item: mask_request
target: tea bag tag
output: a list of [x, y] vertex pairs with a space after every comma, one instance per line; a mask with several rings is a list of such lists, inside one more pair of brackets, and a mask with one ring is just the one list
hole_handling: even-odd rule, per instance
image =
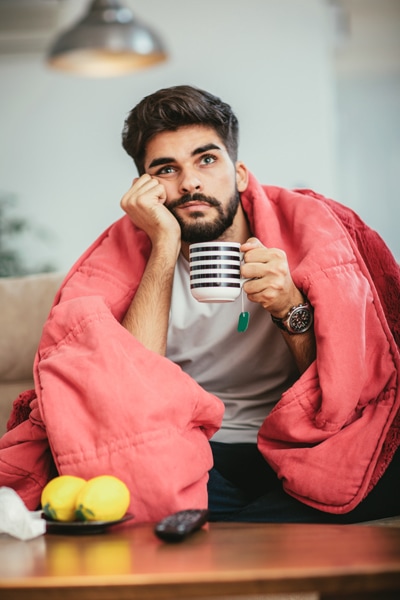
[[244, 310], [244, 306], [243, 289], [242, 289], [241, 293], [242, 311], [239, 316], [237, 330], [239, 332], [244, 332], [247, 330], [249, 323], [250, 318], [250, 314], [249, 312]]
[[239, 316], [237, 330], [239, 332], [244, 332], [247, 330], [249, 322], [250, 315], [249, 312], [245, 311], [246, 312], [241, 312]]

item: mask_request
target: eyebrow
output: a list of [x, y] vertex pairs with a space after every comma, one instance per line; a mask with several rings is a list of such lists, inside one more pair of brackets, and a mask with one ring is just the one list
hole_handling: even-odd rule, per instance
[[[211, 150], [221, 150], [221, 147], [213, 143], [208, 143], [207, 145], [201, 146], [197, 148], [192, 151], [191, 156], [195, 156]], [[152, 160], [148, 168], [151, 168], [175, 162], [175, 158], [171, 157], [160, 157]]]

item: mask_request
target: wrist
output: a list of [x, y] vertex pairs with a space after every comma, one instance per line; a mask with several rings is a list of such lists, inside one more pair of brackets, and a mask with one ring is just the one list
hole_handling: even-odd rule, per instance
[[152, 254], [156, 256], [160, 256], [165, 259], [167, 263], [171, 262], [175, 263], [179, 254], [181, 245], [180, 242], [180, 238], [176, 238], [169, 235], [164, 236], [160, 236], [156, 238], [151, 240], [152, 244]]
[[299, 290], [296, 287], [289, 299], [287, 297], [284, 306], [279, 310], [270, 310], [271, 317], [282, 320], [286, 318], [289, 312], [293, 307], [301, 304], [307, 301], [305, 295]]

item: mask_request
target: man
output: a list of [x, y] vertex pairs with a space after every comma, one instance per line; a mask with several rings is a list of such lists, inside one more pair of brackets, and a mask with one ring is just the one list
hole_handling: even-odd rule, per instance
[[[107, 466], [117, 475], [127, 470], [139, 520], [152, 520], [176, 508], [188, 507], [203, 495], [209, 467], [208, 500], [212, 520], [350, 522], [397, 514], [400, 506], [396, 482], [400, 460], [398, 418], [400, 395], [398, 386], [399, 358], [390, 294], [373, 280], [379, 269], [370, 265], [363, 246], [355, 243], [361, 223], [350, 211], [311, 192], [294, 192], [260, 185], [237, 157], [238, 121], [229, 106], [211, 94], [186, 85], [162, 90], [144, 99], [129, 114], [123, 132], [123, 146], [135, 162], [139, 175], [120, 202], [127, 216], [103, 234], [72, 269], [61, 290], [44, 332], [35, 366], [38, 410], [30, 422], [44, 421], [47, 431], [40, 439], [39, 463], [32, 466], [41, 482], [50, 475], [49, 455], [43, 460], [46, 437], [57, 472], [92, 475]], [[215, 240], [241, 242], [244, 301], [251, 323], [245, 334], [236, 332], [237, 304], [200, 304], [190, 296], [188, 262], [189, 243]], [[385, 268], [398, 280], [398, 267], [382, 242], [362, 223], [363, 231], [373, 242], [372, 254], [384, 257]], [[66, 425], [57, 423], [57, 395], [65, 398]], [[21, 437], [7, 439], [7, 457]], [[23, 491], [32, 503], [36, 494]]]

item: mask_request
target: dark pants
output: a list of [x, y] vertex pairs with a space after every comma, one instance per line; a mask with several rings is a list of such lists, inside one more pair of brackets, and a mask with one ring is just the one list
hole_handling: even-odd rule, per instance
[[355, 509], [348, 513], [338, 515], [317, 510], [306, 505], [285, 493], [280, 482], [275, 473], [262, 457], [255, 444], [227, 444], [216, 442], [210, 442], [214, 458], [214, 467], [211, 471], [208, 486], [210, 521], [255, 522], [293, 522], [346, 524], [400, 515], [400, 494], [399, 490], [400, 464], [400, 447], [396, 452], [388, 468], [372, 491]]

